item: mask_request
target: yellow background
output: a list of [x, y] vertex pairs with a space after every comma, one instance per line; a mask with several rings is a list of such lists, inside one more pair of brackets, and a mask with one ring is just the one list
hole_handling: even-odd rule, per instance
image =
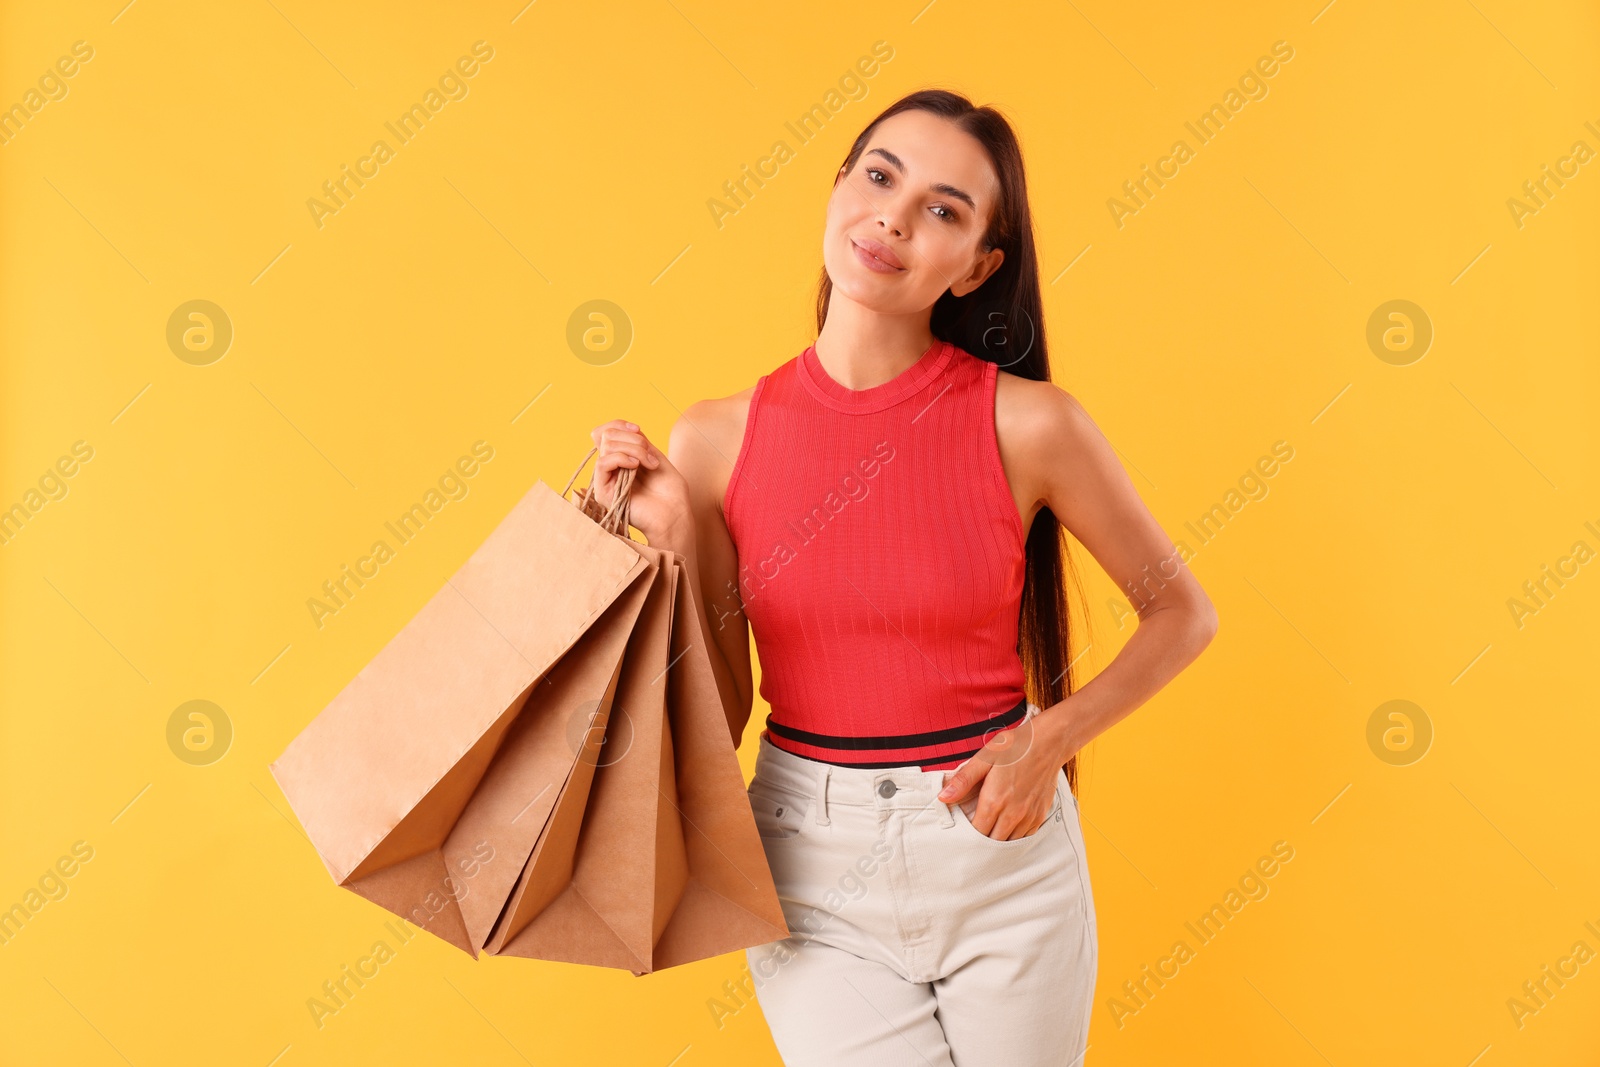
[[[937, 84], [1004, 107], [1024, 138], [1055, 370], [1113, 441], [1146, 502], [1176, 540], [1281, 439], [1295, 455], [1190, 563], [1220, 610], [1220, 635], [1195, 666], [1085, 753], [1082, 804], [1102, 946], [1089, 1064], [1590, 1064], [1600, 1044], [1600, 958], [1518, 1027], [1506, 1002], [1600, 926], [1594, 657], [1600, 565], [1590, 562], [1520, 628], [1506, 603], [1581, 540], [1600, 550], [1594, 421], [1600, 163], [1592, 162], [1519, 228], [1506, 202], [1580, 140], [1600, 151], [1596, 10], [1585, 3], [1267, 4], [816, 5], [477, 3], [423, 5], [107, 2], [5, 5], [0, 18], [0, 104], [16, 103], [80, 39], [95, 53], [0, 151], [0, 508], [17, 504], [79, 439], [94, 455], [1, 551], [0, 907], [11, 907], [79, 840], [94, 854], [0, 951], [0, 1060], [8, 1064], [777, 1063], [757, 1005], [716, 1024], [707, 1006], [742, 969], [742, 953], [646, 977], [523, 960], [471, 959], [427, 934], [413, 940], [319, 1030], [305, 1003], [385, 934], [385, 912], [330, 883], [266, 766], [445, 580], [537, 478], [563, 485], [600, 421], [629, 417], [660, 443], [691, 400], [740, 390], [807, 344], [828, 182], [858, 129], [903, 92]], [[480, 438], [495, 459], [338, 614], [317, 627], [305, 605]], [[1158, 157], [1280, 39], [1295, 58], [1136, 215], [1115, 226], [1106, 202]], [[480, 39], [495, 56], [320, 229], [306, 205]], [[1111, 1002], [1280, 839], [1295, 858], [1145, 1006], [1118, 1025]], [[631, 349], [609, 366], [580, 361], [565, 341], [572, 310], [594, 298], [619, 304], [635, 329]], [[1420, 361], [1391, 366], [1366, 346], [1368, 316], [1394, 298], [1424, 308], [1436, 337]], [[196, 698], [221, 706], [235, 733], [221, 761], [192, 767], [167, 747], [168, 717]], [[195, 367], [167, 347], [168, 317], [195, 298], [224, 308], [235, 334], [223, 359]], [[1396, 698], [1420, 706], [1435, 735], [1423, 759], [1395, 767], [1368, 748], [1368, 718]], [[894, 54], [807, 146], [784, 130], [881, 39]], [[1121, 596], [1080, 548], [1097, 671], [1133, 630], [1112, 611]], [[706, 203], [783, 137], [796, 156], [719, 229]], [[740, 752], [748, 773], [763, 705]]]

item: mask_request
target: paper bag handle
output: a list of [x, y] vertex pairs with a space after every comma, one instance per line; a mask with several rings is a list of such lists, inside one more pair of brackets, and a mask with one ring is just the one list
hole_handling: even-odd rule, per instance
[[[594, 496], [592, 484], [579, 490], [578, 507], [609, 532], [626, 537], [629, 526], [629, 496], [635, 472], [635, 468], [621, 468], [616, 471], [612, 504], [602, 512], [598, 501]], [[582, 469], [598, 451], [598, 445], [591, 448], [576, 467], [561, 495], [565, 499]]]

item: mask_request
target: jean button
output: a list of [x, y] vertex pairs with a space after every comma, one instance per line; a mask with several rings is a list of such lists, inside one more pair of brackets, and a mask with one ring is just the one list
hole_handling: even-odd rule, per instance
[[895, 782], [891, 780], [885, 779], [879, 785], [877, 790], [880, 796], [887, 799], [893, 797], [897, 791], [897, 786]]

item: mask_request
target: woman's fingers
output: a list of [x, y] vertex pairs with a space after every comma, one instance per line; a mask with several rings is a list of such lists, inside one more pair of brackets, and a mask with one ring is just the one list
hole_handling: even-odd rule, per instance
[[597, 445], [601, 443], [600, 439], [602, 434], [609, 429], [620, 429], [630, 431], [639, 431], [637, 424], [624, 420], [616, 419], [603, 424], [591, 431], [591, 437]]
[[621, 466], [637, 467], [642, 464], [648, 467], [654, 467], [653, 457], [649, 457], [642, 446], [623, 446], [609, 451], [602, 451], [597, 460], [597, 470], [607, 470]]
[[617, 470], [627, 468], [649, 470], [659, 468], [661, 461], [660, 454], [641, 431], [636, 423], [616, 418], [591, 430], [591, 437], [598, 449], [592, 482], [602, 502], [609, 504]]
[[620, 455], [633, 458], [634, 463], [625, 465], [643, 465], [649, 468], [659, 467], [659, 453], [641, 432], [624, 428], [635, 424], [615, 420], [595, 429], [590, 433], [598, 446], [601, 459], [611, 455]]

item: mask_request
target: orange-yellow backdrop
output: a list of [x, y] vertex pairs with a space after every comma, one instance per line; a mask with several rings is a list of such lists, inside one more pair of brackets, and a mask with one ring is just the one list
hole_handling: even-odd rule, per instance
[[[0, 908], [14, 909], [0, 949], [0, 1060], [16, 1064], [777, 1063], [759, 1007], [729, 998], [742, 953], [650, 976], [462, 954], [426, 934], [404, 943], [347, 1005], [318, 1023], [307, 1002], [388, 934], [381, 910], [330, 883], [266, 765], [433, 593], [538, 478], [561, 485], [602, 420], [635, 419], [659, 443], [688, 402], [740, 390], [805, 346], [827, 184], [858, 128], [904, 91], [940, 84], [1004, 106], [1025, 140], [1057, 381], [1084, 402], [1220, 610], [1221, 634], [1193, 668], [1086, 752], [1081, 799], [1102, 947], [1088, 1063], [1561, 1065], [1593, 1062], [1600, 1033], [1600, 895], [1594, 670], [1600, 545], [1595, 426], [1600, 15], [1585, 3], [1249, 4], [826, 4], [806, 9], [707, 3], [218, 3], [5, 4], [0, 28], [0, 307], [4, 629], [0, 636]], [[307, 604], [479, 440], [494, 457], [346, 606], [317, 623]], [[1101, 669], [1134, 628], [1118, 591], [1079, 548], [1088, 595], [1083, 667]], [[232, 733], [221, 760], [187, 763], [168, 723], [191, 700], [211, 701]], [[614, 303], [633, 334], [627, 352], [573, 349], [568, 321], [594, 299]], [[403, 142], [386, 128], [467, 56], [422, 132]], [[723, 189], [781, 140], [792, 155], [740, 204]], [[1185, 925], [1230, 900], [1237, 914], [1205, 945]], [[1240, 880], [1279, 841], [1294, 854], [1269, 880]], [[785, 125], [819, 104], [829, 119], [805, 144]], [[1206, 142], [1186, 126], [1220, 103], [1228, 124]], [[349, 167], [369, 176], [338, 204], [323, 190]], [[1172, 976], [1152, 995], [1126, 992], [1149, 965]], [[1149, 165], [1169, 175], [1153, 196], [1126, 192]], [[1293, 459], [1251, 478], [1278, 441]]]

